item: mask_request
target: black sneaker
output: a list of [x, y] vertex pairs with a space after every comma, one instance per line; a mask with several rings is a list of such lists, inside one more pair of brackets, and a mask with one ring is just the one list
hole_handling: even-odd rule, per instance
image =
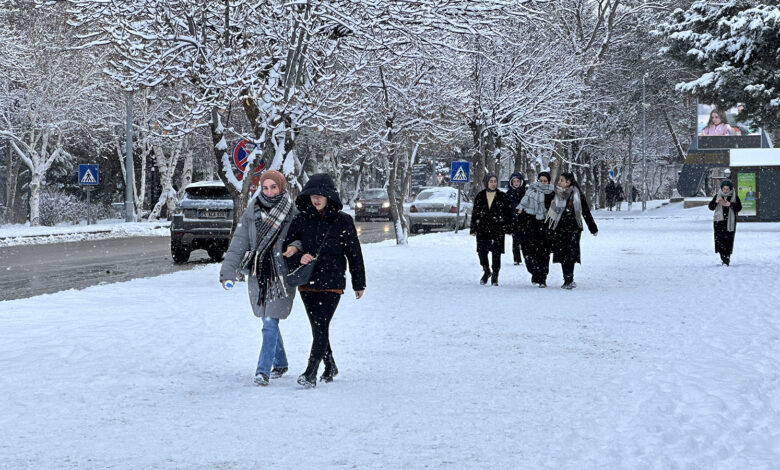
[[542, 282], [538, 284], [538, 287], [541, 288], [546, 288], [547, 286], [545, 282]]
[[270, 373], [270, 379], [276, 379], [280, 378], [288, 371], [287, 367], [280, 368], [278, 367], [273, 367]]
[[561, 288], [569, 290], [573, 289], [577, 287], [575, 282], [573, 281], [571, 282], [567, 282], [562, 285]]
[[269, 385], [269, 376], [263, 373], [257, 373], [254, 378], [254, 383], [259, 386], [265, 386]]
[[486, 272], [483, 273], [483, 275], [480, 280], [480, 284], [482, 285], [486, 285], [488, 280], [490, 276], [490, 273], [486, 271]]

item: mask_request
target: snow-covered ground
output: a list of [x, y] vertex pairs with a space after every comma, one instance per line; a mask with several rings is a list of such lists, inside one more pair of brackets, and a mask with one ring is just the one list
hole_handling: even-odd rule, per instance
[[304, 368], [310, 342], [310, 328], [298, 299], [291, 318], [281, 323], [291, 367], [290, 374], [262, 389], [251, 383], [260, 341], [260, 321], [252, 316], [243, 283], [226, 292], [218, 284], [218, 264], [158, 277], [0, 303], [0, 468], [77, 468], [232, 468], [747, 469], [780, 469], [780, 224], [739, 223], [732, 267], [722, 267], [713, 251], [711, 213], [705, 207], [683, 210], [679, 202], [630, 215], [598, 212], [599, 236], [582, 235], [583, 264], [577, 266], [575, 291], [560, 290], [560, 266], [553, 264], [547, 290], [531, 286], [527, 272], [504, 255], [499, 287], [481, 286], [473, 238], [466, 233], [437, 233], [410, 238], [409, 247], [388, 242], [364, 246], [368, 283], [365, 297], [357, 302], [350, 290], [343, 298], [332, 325], [332, 346], [341, 372], [334, 382], [303, 391], [294, 380]]
[[95, 224], [87, 225], [60, 224], [52, 227], [42, 226], [32, 227], [28, 224], [12, 224], [0, 225], [0, 247], [7, 246], [66, 242], [137, 236], [165, 236], [169, 235], [170, 222], [166, 220], [151, 222], [137, 222], [127, 223], [119, 219], [102, 220]]

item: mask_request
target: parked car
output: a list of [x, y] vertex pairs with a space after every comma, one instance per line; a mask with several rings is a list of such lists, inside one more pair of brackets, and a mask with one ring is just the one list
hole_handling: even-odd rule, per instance
[[458, 213], [457, 206], [458, 191], [454, 188], [448, 187], [436, 187], [421, 191], [409, 207], [408, 215], [409, 219], [410, 233], [417, 233], [421, 230], [428, 231], [434, 228], [446, 228], [455, 229], [457, 217], [459, 229], [465, 229], [468, 225], [472, 210], [473, 204], [469, 197], [463, 192], [461, 194], [460, 213]]
[[388, 220], [392, 220], [391, 215], [389, 197], [387, 191], [382, 188], [370, 188], [363, 191], [356, 200], [355, 205], [355, 221], [367, 220], [373, 218], [380, 218]]
[[174, 263], [183, 263], [189, 260], [191, 252], [197, 249], [205, 249], [214, 261], [221, 261], [229, 245], [233, 222], [233, 201], [228, 191], [221, 181], [209, 181], [189, 184], [184, 190], [184, 194], [179, 202], [170, 227], [171, 235], [171, 253]]

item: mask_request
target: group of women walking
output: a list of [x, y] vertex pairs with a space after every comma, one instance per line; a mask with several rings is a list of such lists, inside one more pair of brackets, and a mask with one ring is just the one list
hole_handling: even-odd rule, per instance
[[343, 206], [333, 181], [327, 174], [316, 174], [311, 177], [293, 203], [288, 192], [286, 179], [279, 171], [267, 170], [260, 177], [261, 189], [245, 210], [235, 231], [220, 271], [220, 281], [225, 289], [234, 284], [240, 269], [247, 277], [249, 297], [254, 314], [262, 319], [262, 344], [254, 379], [256, 385], [267, 386], [271, 379], [281, 378], [288, 370], [289, 366], [278, 322], [290, 315], [296, 291], [286, 276], [297, 266], [314, 263], [309, 280], [298, 288], [312, 331], [312, 343], [306, 368], [296, 381], [305, 388], [316, 387], [319, 366], [325, 364], [320, 381], [331, 382], [338, 373], [329, 338], [330, 323], [346, 287], [346, 272], [348, 267], [356, 298], [361, 299], [366, 286], [364, 265], [360, 245], [352, 218], [341, 210]]
[[[556, 186], [552, 186], [550, 172], [540, 172], [536, 182], [526, 186], [523, 175], [519, 173], [512, 174], [507, 194], [497, 190], [498, 182], [496, 175], [488, 174], [485, 179], [485, 188], [475, 196], [470, 233], [476, 237], [477, 254], [484, 272], [479, 283], [486, 284], [489, 278], [492, 285], [498, 285], [498, 277], [504, 245], [505, 234], [512, 234], [513, 255], [515, 264], [521, 264], [523, 256], [533, 284], [539, 287], [546, 287], [551, 252], [553, 256], [553, 262], [561, 264], [564, 282], [561, 288], [574, 289], [574, 265], [581, 262], [580, 241], [584, 223], [593, 235], [597, 234], [598, 228], [593, 218], [587, 201], [572, 173], [561, 173]], [[489, 261], [488, 252], [492, 255]]]

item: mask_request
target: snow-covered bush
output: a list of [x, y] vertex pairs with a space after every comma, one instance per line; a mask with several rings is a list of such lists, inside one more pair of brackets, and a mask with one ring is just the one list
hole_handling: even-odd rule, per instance
[[[53, 226], [61, 222], [79, 223], [80, 220], [86, 220], [87, 214], [87, 201], [57, 188], [45, 188], [42, 192], [40, 208], [40, 224], [46, 226]], [[93, 202], [90, 208], [92, 220], [114, 218], [114, 213], [110, 206]]]

